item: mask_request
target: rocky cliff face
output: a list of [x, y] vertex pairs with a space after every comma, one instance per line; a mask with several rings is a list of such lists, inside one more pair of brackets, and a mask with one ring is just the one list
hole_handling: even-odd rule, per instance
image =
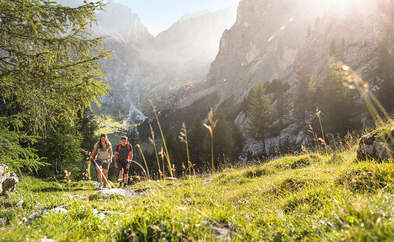
[[124, 43], [133, 43], [137, 45], [148, 41], [152, 41], [154, 37], [150, 34], [148, 30], [141, 22], [138, 16], [129, 9], [128, 7], [118, 3], [112, 2], [106, 6], [103, 11], [98, 12], [97, 17], [98, 24], [95, 28], [94, 31], [100, 34]]
[[[238, 9], [236, 22], [230, 30], [226, 30], [221, 38], [219, 53], [211, 66], [206, 83], [186, 94], [186, 98], [179, 101], [179, 105], [188, 100], [215, 92], [221, 96], [218, 105], [231, 98], [239, 105], [247, 95], [250, 89], [258, 83], [263, 83], [276, 79], [284, 80], [290, 84], [290, 88], [284, 95], [293, 96], [297, 72], [302, 68], [308, 76], [317, 75], [321, 76], [327, 72], [330, 56], [334, 56], [349, 66], [362, 76], [365, 71], [372, 68], [376, 65], [376, 52], [382, 19], [379, 6], [382, 1], [362, 0], [343, 2], [338, 1], [288, 0], [241, 0]], [[303, 127], [307, 124], [298, 125], [294, 119], [291, 111], [284, 122], [285, 126], [277, 137], [268, 138], [266, 148], [268, 153], [270, 146], [276, 146], [284, 140], [300, 145], [306, 140], [306, 134]], [[235, 121], [242, 129], [246, 126], [247, 120], [243, 113], [239, 113]], [[261, 146], [249, 140], [245, 149], [254, 152], [259, 151]], [[275, 113], [275, 103], [271, 106]]]
[[239, 3], [237, 20], [234, 26], [223, 34], [221, 41], [220, 50], [216, 59], [212, 64], [207, 80], [211, 83], [224, 88], [224, 95], [235, 95], [239, 98], [244, 95], [245, 91], [256, 85], [256, 83], [269, 81], [276, 78], [283, 78], [290, 74], [292, 66], [298, 51], [304, 43], [307, 33], [308, 24], [312, 22], [321, 11], [315, 11], [315, 9], [319, 10], [316, 1], [307, 0], [297, 1], [280, 0], [276, 1], [266, 0], [262, 1], [248, 0], [244, 0]]
[[[104, 12], [98, 15], [99, 25], [94, 31], [107, 36], [106, 48], [115, 50], [112, 58], [104, 61], [103, 68], [108, 82], [112, 87], [110, 95], [102, 99], [103, 107], [100, 111], [116, 115], [120, 113], [129, 113], [129, 122], [137, 122], [145, 118], [140, 110], [151, 110], [148, 102], [149, 98], [164, 106], [172, 102], [171, 95], [189, 84], [199, 82], [204, 79], [209, 70], [209, 66], [218, 52], [220, 38], [224, 30], [231, 27], [235, 20], [235, 9], [227, 9], [211, 13], [209, 12], [181, 19], [167, 30], [161, 33], [156, 37], [152, 37], [136, 16], [127, 7], [111, 3]], [[116, 24], [121, 21], [121, 25]]]

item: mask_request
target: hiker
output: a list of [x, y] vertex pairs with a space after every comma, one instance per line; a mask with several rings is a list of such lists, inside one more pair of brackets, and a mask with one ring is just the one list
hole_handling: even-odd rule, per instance
[[128, 140], [127, 136], [122, 136], [121, 139], [120, 143], [117, 147], [115, 151], [115, 168], [119, 168], [119, 187], [122, 187], [122, 183], [123, 181], [123, 186], [126, 187], [128, 183], [128, 176], [130, 165], [132, 158], [133, 154], [132, 147], [128, 141]]
[[[112, 161], [112, 146], [109, 140], [108, 139], [106, 134], [101, 134], [99, 141], [95, 144], [93, 150], [89, 159], [91, 162], [94, 158], [94, 162], [96, 166], [97, 175], [97, 179], [99, 183], [98, 187], [96, 188], [99, 190], [107, 187], [108, 177], [108, 172], [110, 165]], [[103, 184], [104, 181], [104, 186]]]

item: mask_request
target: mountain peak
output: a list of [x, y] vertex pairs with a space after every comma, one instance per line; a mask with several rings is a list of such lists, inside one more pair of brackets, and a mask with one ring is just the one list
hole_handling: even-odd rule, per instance
[[110, 2], [104, 9], [104, 11], [99, 12], [97, 15], [98, 25], [96, 31], [104, 35], [110, 36], [116, 40], [128, 43], [129, 42], [141, 43], [145, 41], [153, 39], [153, 36], [143, 24], [137, 14], [133, 13], [131, 9], [126, 6], [119, 3]]

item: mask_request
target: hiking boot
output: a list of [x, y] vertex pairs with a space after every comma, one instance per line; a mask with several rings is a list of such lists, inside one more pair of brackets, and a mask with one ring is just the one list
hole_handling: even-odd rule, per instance
[[122, 182], [119, 183], [119, 188], [123, 187], [122, 186]]
[[103, 184], [99, 183], [96, 189], [97, 190], [101, 190], [102, 189], [102, 185]]
[[125, 189], [127, 186], [126, 182], [123, 186]]
[[104, 184], [103, 187], [105, 190], [107, 188], [107, 184]]

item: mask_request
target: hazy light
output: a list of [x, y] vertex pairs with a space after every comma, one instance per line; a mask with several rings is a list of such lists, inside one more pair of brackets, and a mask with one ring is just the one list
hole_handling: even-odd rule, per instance
[[[277, 36], [278, 35], [287, 28], [287, 24], [283, 25], [282, 25], [279, 30], [274, 33], [268, 38], [267, 42], [270, 42], [276, 38]], [[293, 20], [295, 19], [291, 18], [288, 20], [290, 24], [291, 23], [295, 21]]]
[[349, 2], [349, 0], [329, 0], [333, 3], [331, 4], [346, 4], [344, 3]]
[[328, 0], [329, 4], [333, 7], [347, 7], [353, 5], [359, 5], [360, 7], [360, 4], [363, 5], [367, 4], [369, 2], [373, 2], [377, 0]]

